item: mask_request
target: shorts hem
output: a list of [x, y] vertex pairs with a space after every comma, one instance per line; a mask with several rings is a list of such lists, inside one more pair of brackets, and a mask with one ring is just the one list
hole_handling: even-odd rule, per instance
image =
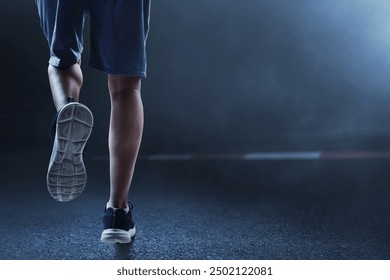
[[146, 78], [147, 76], [147, 75], [146, 71], [138, 71], [123, 69], [115, 69], [99, 66], [89, 61], [88, 66], [99, 71], [105, 72], [105, 73], [114, 75], [133, 76], [137, 77]]
[[59, 59], [59, 58], [55, 56], [51, 56], [49, 60], [49, 64], [53, 66], [53, 67], [60, 68], [68, 68], [73, 65], [78, 63], [78, 62], [80, 59], [81, 58], [77, 59], [78, 58], [70, 60]]

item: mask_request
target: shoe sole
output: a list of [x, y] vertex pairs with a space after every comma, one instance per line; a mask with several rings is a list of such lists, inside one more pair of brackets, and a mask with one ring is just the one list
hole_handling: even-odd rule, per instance
[[87, 175], [85, 166], [83, 160], [83, 150], [92, 131], [93, 123], [93, 116], [91, 112], [85, 105], [76, 102], [65, 104], [58, 114], [57, 122], [56, 133], [49, 165], [47, 176], [47, 185], [50, 195], [56, 200], [62, 202], [68, 202], [78, 197], [85, 188], [87, 180]]
[[105, 243], [111, 243], [109, 244], [116, 243], [130, 243], [132, 239], [135, 235], [136, 231], [135, 227], [128, 231], [120, 229], [107, 229], [103, 231], [101, 237], [101, 241]]

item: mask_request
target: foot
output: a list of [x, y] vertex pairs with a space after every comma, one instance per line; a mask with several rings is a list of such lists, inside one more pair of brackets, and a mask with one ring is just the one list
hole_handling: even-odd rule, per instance
[[114, 209], [110, 207], [106, 208], [102, 218], [104, 227], [104, 231], [102, 233], [101, 237], [101, 241], [107, 243], [129, 243], [136, 232], [132, 217], [132, 206], [133, 205], [129, 204], [129, 209], [127, 213], [125, 209]]
[[91, 133], [93, 124], [93, 116], [91, 112], [85, 105], [76, 102], [72, 102], [67, 104], [58, 112], [57, 116], [55, 133], [53, 147], [47, 175], [47, 184], [48, 190], [52, 197], [58, 201], [65, 202], [70, 201], [78, 197], [84, 189], [87, 181], [87, 175], [85, 166], [83, 160], [83, 151], [87, 141]]

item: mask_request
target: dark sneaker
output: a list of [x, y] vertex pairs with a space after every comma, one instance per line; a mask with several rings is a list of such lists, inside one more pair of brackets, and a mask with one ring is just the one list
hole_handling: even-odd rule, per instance
[[135, 236], [136, 230], [132, 218], [132, 208], [133, 208], [131, 204], [129, 204], [129, 211], [126, 215], [126, 211], [123, 209], [118, 209], [114, 210], [113, 208], [106, 208], [102, 218], [104, 227], [104, 231], [102, 233], [101, 237], [101, 241], [107, 243], [127, 243], [131, 242], [132, 237]]
[[58, 201], [65, 202], [70, 201], [79, 196], [84, 189], [87, 181], [86, 169], [83, 160], [83, 151], [87, 141], [91, 133], [93, 125], [93, 116], [90, 110], [84, 105], [77, 102], [72, 102], [65, 105], [57, 114], [54, 138], [53, 147], [48, 169], [47, 178], [47, 184], [48, 190], [52, 197]]

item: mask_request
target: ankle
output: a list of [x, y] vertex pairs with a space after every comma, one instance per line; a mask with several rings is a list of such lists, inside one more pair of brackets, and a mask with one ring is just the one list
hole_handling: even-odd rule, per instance
[[107, 201], [106, 207], [109, 208], [109, 207], [115, 209], [128, 209], [129, 207], [127, 202], [123, 203], [116, 203], [109, 201], [108, 203]]

